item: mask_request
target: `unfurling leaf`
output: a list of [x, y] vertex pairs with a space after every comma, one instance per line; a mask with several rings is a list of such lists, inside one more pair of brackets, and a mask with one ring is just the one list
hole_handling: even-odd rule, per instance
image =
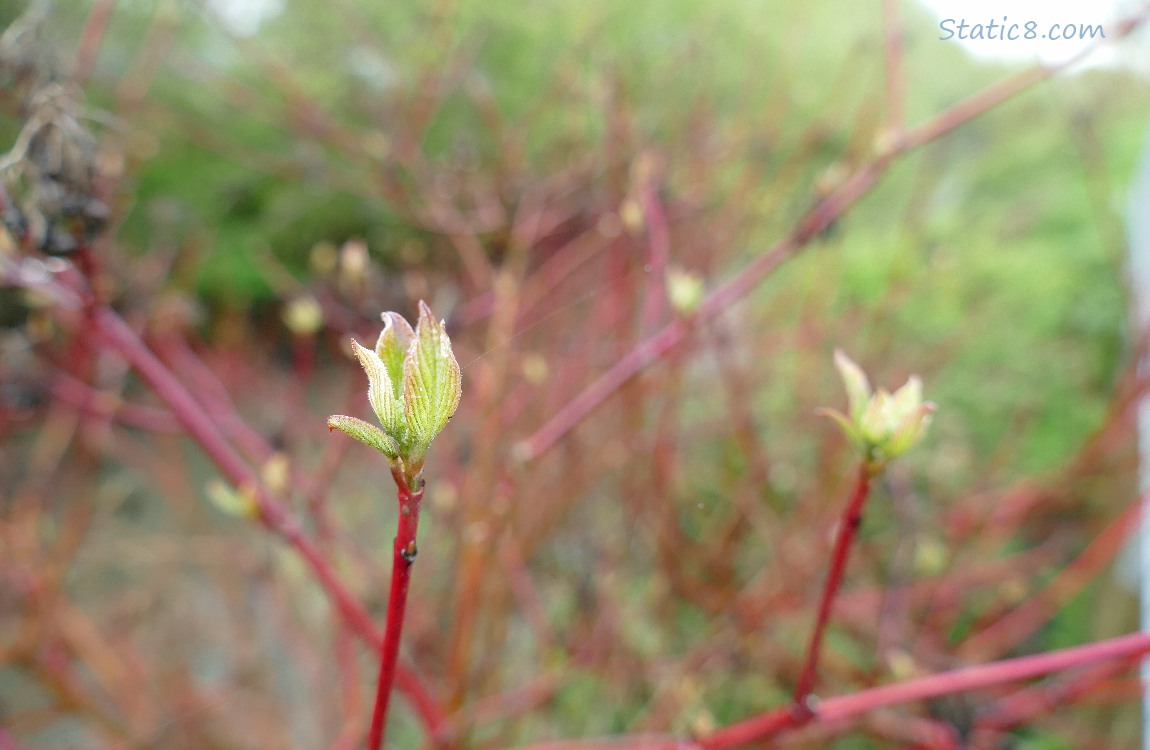
[[427, 305], [420, 301], [420, 316], [413, 341], [404, 361], [404, 406], [414, 455], [421, 457], [437, 434], [442, 430], [457, 408], [461, 395], [461, 372], [442, 321], [437, 322]]
[[383, 429], [396, 441], [401, 444], [405, 441], [407, 429], [402, 406], [399, 400], [395, 383], [390, 378], [388, 369], [376, 352], [361, 346], [353, 339], [353, 349], [369, 380], [368, 399]]
[[399, 446], [395, 440], [378, 428], [365, 421], [353, 417], [342, 415], [331, 415], [327, 422], [329, 431], [338, 430], [382, 453], [392, 459], [399, 459]]
[[835, 349], [834, 360], [848, 394], [849, 416], [854, 420], [859, 420], [871, 397], [870, 385], [867, 377], [862, 369], [841, 350]]
[[393, 387], [397, 399], [403, 398], [404, 361], [415, 335], [411, 326], [402, 316], [394, 312], [385, 312], [381, 314], [384, 327], [377, 341], [375, 350], [385, 367]]

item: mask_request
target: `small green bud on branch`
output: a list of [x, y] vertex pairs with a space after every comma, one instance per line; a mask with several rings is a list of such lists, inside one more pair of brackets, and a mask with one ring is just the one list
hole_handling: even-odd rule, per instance
[[923, 437], [936, 405], [922, 400], [922, 382], [917, 376], [910, 377], [906, 384], [892, 394], [883, 389], [873, 392], [865, 372], [841, 350], [835, 350], [835, 361], [848, 395], [848, 415], [832, 409], [820, 408], [817, 413], [834, 419], [853, 443], [864, 451], [869, 467], [876, 473], [886, 462], [903, 454]]
[[670, 267], [666, 273], [666, 290], [668, 299], [675, 311], [681, 315], [691, 315], [696, 312], [704, 297], [705, 290], [703, 281], [701, 277], [689, 271], [676, 267]]

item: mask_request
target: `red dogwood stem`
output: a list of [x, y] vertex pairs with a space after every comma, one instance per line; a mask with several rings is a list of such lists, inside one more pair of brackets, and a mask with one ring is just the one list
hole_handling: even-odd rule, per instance
[[[301, 526], [287, 508], [268, 495], [255, 473], [248, 467], [185, 387], [154, 355], [122, 318], [108, 308], [95, 307], [93, 317], [94, 328], [107, 345], [125, 358], [166, 405], [179, 423], [200, 446], [217, 467], [235, 486], [252, 488], [259, 507], [259, 519], [266, 527], [280, 536], [307, 562], [316, 578], [335, 606], [336, 610], [351, 629], [375, 648], [381, 642], [367, 611], [343, 583], [319, 548], [305, 535]], [[408, 696], [427, 730], [433, 735], [445, 725], [446, 717], [431, 692], [413, 670], [401, 664], [393, 667], [399, 686]]]
[[813, 715], [804, 718], [795, 716], [793, 705], [724, 728], [700, 740], [697, 744], [704, 750], [726, 750], [755, 742], [760, 742], [783, 731], [795, 728], [811, 721], [832, 722], [853, 718], [882, 707], [907, 703], [1029, 679], [1055, 672], [1112, 659], [1132, 661], [1150, 651], [1150, 634], [1135, 633], [1081, 646], [973, 666], [870, 689], [820, 701]]
[[800, 709], [806, 705], [806, 700], [814, 687], [822, 641], [832, 608], [843, 577], [850, 549], [861, 525], [863, 509], [870, 490], [871, 472], [868, 462], [864, 460], [860, 466], [852, 494], [838, 526], [829, 573], [825, 583], [804, 666], [794, 694], [795, 702]]
[[396, 536], [394, 540], [392, 576], [387, 608], [387, 615], [376, 696], [367, 746], [369, 750], [381, 749], [385, 731], [389, 701], [395, 679], [398, 656], [412, 567], [417, 553], [416, 541], [423, 490], [422, 480], [418, 480], [418, 488], [413, 491], [400, 471], [392, 470], [399, 492], [399, 512]]

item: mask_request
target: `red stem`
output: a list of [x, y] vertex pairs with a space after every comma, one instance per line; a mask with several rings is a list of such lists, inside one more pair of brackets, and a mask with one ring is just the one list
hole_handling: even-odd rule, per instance
[[[1150, 651], [1150, 633], [1135, 633], [1086, 645], [963, 668], [820, 701], [813, 717], [816, 721], [835, 722], [853, 718], [881, 707], [902, 704], [1034, 678], [1050, 673], [1111, 659], [1134, 660]], [[729, 726], [702, 739], [698, 744], [706, 750], [724, 750], [767, 739], [783, 730], [794, 728], [810, 720], [795, 716], [794, 706], [787, 707]]]
[[72, 406], [78, 410], [98, 418], [115, 419], [124, 425], [142, 430], [167, 434], [181, 433], [181, 429], [170, 413], [158, 409], [136, 404], [125, 403], [117, 395], [96, 390], [80, 379], [61, 371], [53, 381], [49, 389], [53, 397]]
[[666, 215], [658, 195], [658, 186], [654, 175], [647, 175], [642, 182], [640, 195], [646, 222], [649, 246], [646, 295], [641, 315], [641, 331], [645, 334], [656, 327], [662, 315], [666, 293], [665, 273], [670, 250], [669, 230]]
[[891, 132], [898, 133], [903, 129], [905, 117], [906, 79], [904, 62], [905, 36], [899, 17], [899, 3], [895, 0], [882, 0], [882, 12], [884, 39], [886, 126]]
[[1077, 699], [1088, 695], [1102, 683], [1127, 667], [1125, 663], [1112, 661], [1098, 664], [1068, 675], [1062, 680], [1030, 686], [997, 700], [990, 709], [982, 712], [973, 728], [1005, 731]]
[[1081, 646], [968, 667], [870, 689], [820, 701], [815, 714], [799, 715], [791, 705], [729, 726], [697, 740], [660, 736], [647, 739], [640, 736], [560, 743], [544, 743], [526, 746], [520, 750], [572, 750], [599, 747], [614, 747], [649, 750], [727, 750], [756, 742], [762, 742], [784, 731], [796, 728], [811, 721], [842, 722], [886, 706], [906, 704], [1038, 677], [1056, 672], [1115, 659], [1131, 662], [1150, 652], [1150, 633], [1134, 633]]
[[[1116, 24], [1101, 43], [1086, 47], [1078, 54], [1056, 65], [1036, 65], [1000, 81], [956, 103], [916, 126], [902, 131], [881, 151], [807, 211], [797, 222], [789, 234], [745, 266], [703, 299], [692, 320], [708, 320], [748, 295], [765, 278], [779, 266], [796, 254], [850, 209], [885, 173], [898, 157], [942, 136], [1079, 61], [1102, 45], [1115, 42], [1129, 34], [1143, 23], [1150, 10], [1145, 8], [1129, 18]], [[677, 318], [636, 344], [611, 367], [519, 444], [517, 452], [523, 461], [538, 458], [641, 371], [664, 356], [686, 338], [693, 324]]]
[[999, 654], [1010, 646], [1020, 643], [1046, 623], [1051, 617], [1112, 561], [1138, 527], [1149, 493], [1144, 493], [1115, 519], [1071, 562], [1062, 569], [1027, 601], [1008, 613], [999, 617], [993, 624], [969, 638], [959, 649], [962, 655], [982, 660], [991, 655]]
[[382, 650], [377, 690], [368, 742], [368, 750], [377, 750], [381, 748], [385, 731], [389, 701], [395, 679], [398, 656], [412, 567], [417, 553], [416, 541], [420, 509], [424, 490], [422, 480], [417, 478], [418, 488], [413, 491], [400, 471], [392, 470], [398, 488], [399, 510], [397, 532], [394, 540], [392, 577], [388, 600], [386, 625]]
[[851, 546], [861, 525], [863, 509], [870, 490], [871, 472], [868, 462], [864, 460], [859, 468], [853, 491], [839, 524], [832, 556], [830, 570], [824, 586], [816, 620], [809, 644], [806, 661], [794, 694], [794, 700], [798, 707], [804, 707], [814, 685], [823, 637], [844, 573]]
[[[93, 316], [94, 328], [109, 346], [125, 358], [167, 406], [175, 417], [219, 469], [236, 487], [252, 488], [257, 503], [260, 522], [283, 538], [307, 563], [345, 622], [361, 637], [375, 648], [379, 648], [380, 638], [367, 611], [342, 582], [320, 549], [305, 535], [301, 526], [289, 510], [269, 495], [259, 480], [180, 381], [165, 367], [122, 319], [109, 308], [96, 307]], [[426, 728], [432, 735], [445, 726], [446, 717], [429, 690], [414, 671], [401, 664], [394, 668], [399, 688], [407, 695]]]
[[117, 0], [101, 0], [93, 6], [84, 27], [77, 48], [73, 70], [73, 80], [78, 84], [83, 85], [90, 77], [100, 48], [104, 39], [108, 24], [117, 4]]

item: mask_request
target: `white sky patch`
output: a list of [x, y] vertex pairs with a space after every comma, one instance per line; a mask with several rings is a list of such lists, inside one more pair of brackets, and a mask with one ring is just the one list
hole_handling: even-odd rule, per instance
[[[1061, 62], [1099, 41], [1097, 27], [1102, 25], [1107, 38], [1111, 36], [1110, 24], [1136, 10], [1141, 3], [1127, 0], [945, 0], [918, 0], [933, 12], [940, 22], [935, 28], [940, 43], [961, 44], [973, 57], [1008, 62], [1051, 64]], [[1146, 54], [1147, 38], [1144, 30], [1118, 44], [1108, 44], [1081, 64], [1088, 66], [1116, 66], [1133, 67], [1150, 74], [1150, 56]]]
[[241, 36], [254, 36], [258, 31], [263, 21], [276, 15], [282, 11], [284, 6], [284, 0], [208, 0], [208, 4], [211, 9], [232, 33]]

